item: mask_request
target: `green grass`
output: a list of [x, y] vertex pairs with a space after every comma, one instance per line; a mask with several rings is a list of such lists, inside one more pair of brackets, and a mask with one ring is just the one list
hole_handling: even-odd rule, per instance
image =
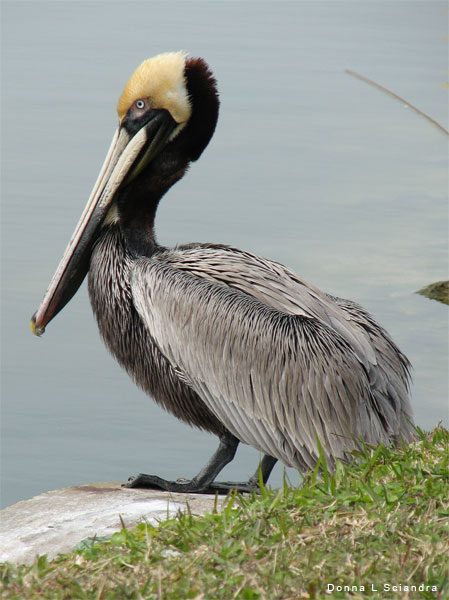
[[[339, 464], [334, 475], [323, 469], [307, 475], [301, 488], [291, 490], [286, 484], [279, 490], [262, 489], [260, 496], [229, 495], [221, 512], [200, 517], [185, 514], [154, 527], [143, 524], [132, 530], [123, 529], [112, 536], [112, 540], [85, 544], [84, 549], [51, 561], [42, 556], [31, 566], [0, 565], [0, 598], [171, 599], [229, 599], [383, 598], [449, 598], [448, 549], [449, 536], [448, 431], [440, 427], [428, 434], [418, 431], [420, 441], [398, 449], [366, 448], [360, 453], [359, 464]], [[385, 591], [384, 584], [403, 586], [395, 591]], [[358, 587], [347, 591], [337, 591], [337, 585]], [[407, 591], [406, 586], [421, 586], [425, 591]], [[435, 586], [439, 591], [425, 590], [425, 586]], [[327, 594], [328, 583], [336, 587]]]

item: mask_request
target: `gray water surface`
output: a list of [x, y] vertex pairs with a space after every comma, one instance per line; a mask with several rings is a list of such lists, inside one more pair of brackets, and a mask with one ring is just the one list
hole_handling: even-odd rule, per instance
[[[426, 429], [447, 418], [447, 307], [413, 293], [425, 285], [447, 277], [447, 137], [404, 105], [344, 73], [345, 69], [357, 71], [393, 90], [447, 127], [447, 79], [446, 3], [434, 2], [3, 2], [2, 7], [3, 80], [2, 265], [2, 505], [7, 505], [43, 491], [93, 481], [123, 480], [141, 470], [172, 478], [194, 476], [215, 448], [216, 439], [179, 423], [136, 388], [103, 347], [91, 314], [85, 286], [48, 328], [42, 340], [31, 335], [27, 323], [41, 299], [89, 195], [116, 126], [115, 104], [127, 79], [142, 60], [163, 51], [183, 49], [207, 59], [217, 78], [221, 95], [221, 114], [215, 137], [198, 163], [163, 199], [157, 221], [159, 242], [168, 245], [192, 241], [227, 243], [282, 262], [325, 291], [355, 300], [370, 309], [414, 364], [412, 398], [417, 424]], [[256, 467], [259, 453], [245, 446], [224, 473], [225, 478], [245, 479]], [[277, 466], [271, 484], [281, 483], [283, 468]], [[297, 481], [297, 475], [289, 469], [288, 476]]]

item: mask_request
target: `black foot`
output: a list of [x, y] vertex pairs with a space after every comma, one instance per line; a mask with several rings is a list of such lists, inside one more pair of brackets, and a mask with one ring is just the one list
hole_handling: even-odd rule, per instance
[[134, 477], [130, 477], [127, 483], [122, 484], [122, 487], [131, 488], [159, 489], [172, 492], [203, 493], [205, 493], [201, 487], [194, 481], [181, 479], [177, 481], [171, 481], [163, 479], [157, 476], [149, 475], [142, 473]]
[[122, 487], [131, 488], [159, 489], [171, 492], [207, 494], [214, 494], [216, 493], [225, 495], [231, 490], [236, 490], [240, 492], [247, 493], [258, 491], [259, 487], [257, 482], [252, 479], [248, 483], [234, 482], [214, 482], [205, 486], [198, 483], [195, 479], [191, 480], [179, 479], [175, 481], [166, 480], [159, 477], [140, 473], [135, 477], [130, 477], [127, 483], [122, 484]]

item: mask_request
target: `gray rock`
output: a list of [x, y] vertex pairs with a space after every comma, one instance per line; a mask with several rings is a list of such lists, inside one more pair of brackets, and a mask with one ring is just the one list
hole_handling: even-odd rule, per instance
[[[186, 509], [187, 503], [192, 514], [202, 514], [213, 510], [215, 497], [211, 495], [177, 494], [160, 491], [122, 488], [118, 482], [109, 482], [70, 487], [45, 493], [28, 500], [17, 503], [0, 511], [0, 561], [31, 564], [36, 555], [46, 554], [50, 559], [62, 553], [74, 550], [82, 540], [93, 536], [100, 537], [109, 536], [122, 528], [122, 520], [127, 528], [145, 521], [153, 525]], [[218, 497], [218, 506], [223, 501], [223, 497]]]

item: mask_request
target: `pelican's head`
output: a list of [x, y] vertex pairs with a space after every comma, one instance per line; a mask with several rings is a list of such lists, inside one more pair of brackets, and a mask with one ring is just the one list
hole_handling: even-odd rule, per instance
[[190, 161], [197, 160], [211, 139], [217, 122], [219, 103], [215, 80], [205, 61], [200, 58], [189, 58], [183, 51], [162, 54], [144, 61], [136, 70], [128, 81], [118, 102], [117, 109], [119, 125], [89, 200], [41, 304], [31, 320], [31, 330], [37, 335], [42, 335], [48, 322], [65, 306], [76, 292], [88, 271], [92, 248], [102, 228], [115, 218], [117, 200], [134, 185], [159, 198], [176, 181], [182, 176]]

